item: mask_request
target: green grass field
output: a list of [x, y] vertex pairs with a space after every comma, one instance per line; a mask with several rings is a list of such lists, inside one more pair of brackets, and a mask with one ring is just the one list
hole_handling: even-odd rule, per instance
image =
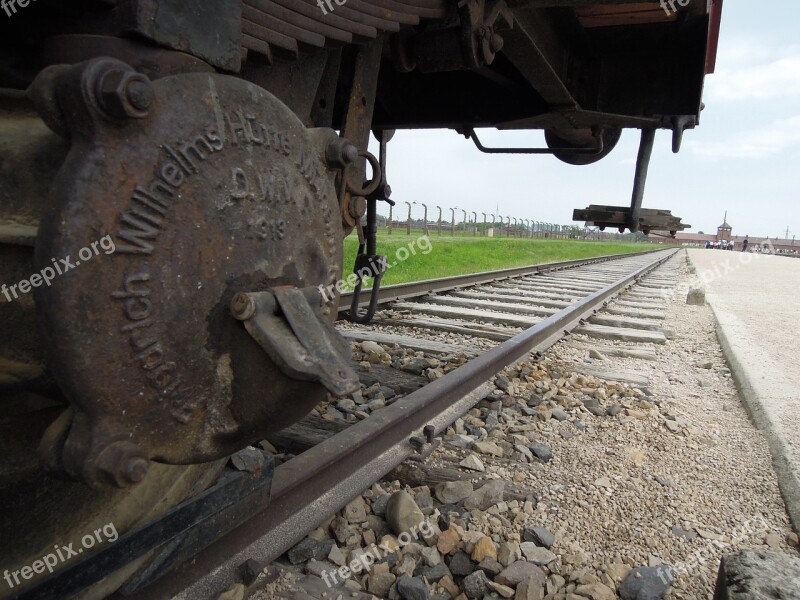
[[[463, 235], [452, 237], [447, 232], [439, 236], [432, 230], [428, 238], [421, 237], [423, 231], [415, 230], [409, 235], [394, 232], [390, 237], [384, 230], [378, 234], [378, 253], [387, 255], [390, 268], [382, 280], [385, 285], [543, 263], [625, 253], [646, 251], [657, 247], [646, 243], [552, 239], [496, 238], [483, 238]], [[352, 272], [358, 245], [358, 238], [354, 234], [345, 239], [344, 278]]]

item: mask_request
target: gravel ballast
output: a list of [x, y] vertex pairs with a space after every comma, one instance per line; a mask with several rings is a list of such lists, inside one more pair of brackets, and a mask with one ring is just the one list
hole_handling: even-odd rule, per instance
[[[687, 292], [693, 280], [682, 253], [653, 274], [652, 283], [677, 279], [677, 286], [648, 303], [667, 314], [661, 328], [668, 333], [666, 344], [638, 344], [573, 335], [556, 345], [541, 361], [525, 361], [497, 377], [495, 391], [445, 432], [441, 448], [427, 461], [425, 473], [455, 473], [462, 483], [447, 485], [440, 481], [410, 481], [407, 471], [378, 483], [309, 536], [310, 542], [288, 556], [310, 556], [292, 567], [287, 560], [269, 568], [255, 598], [384, 598], [587, 600], [646, 597], [688, 600], [711, 599], [721, 556], [746, 548], [770, 549], [797, 558], [797, 536], [792, 532], [764, 437], [749, 421], [715, 336], [715, 322], [708, 305], [686, 305]], [[321, 574], [354, 565], [375, 547], [379, 562], [328, 587]], [[646, 375], [648, 385], [608, 381], [599, 376], [604, 372]], [[376, 362], [409, 359], [395, 349], [384, 346], [384, 353], [369, 345]], [[419, 371], [423, 377], [434, 378], [461, 361], [439, 362]], [[408, 544], [401, 528], [419, 525]], [[435, 360], [433, 356], [413, 353], [414, 359]], [[442, 333], [426, 332], [442, 342]], [[577, 373], [588, 366], [590, 374]]]

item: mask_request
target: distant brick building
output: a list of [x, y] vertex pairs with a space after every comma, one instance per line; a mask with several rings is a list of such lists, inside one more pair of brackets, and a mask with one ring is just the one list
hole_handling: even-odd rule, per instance
[[722, 224], [717, 229], [717, 240], [724, 240], [728, 241], [731, 240], [732, 231], [732, 227], [727, 223], [727, 210]]
[[[768, 243], [776, 251], [780, 250], [784, 252], [800, 252], [800, 241], [796, 242], [792, 239], [773, 238], [732, 234], [732, 227], [727, 221], [727, 211], [722, 223], [717, 229], [717, 234], [711, 234], [678, 232], [675, 237], [674, 242], [684, 245], [705, 247], [707, 241], [715, 242], [725, 240], [735, 242], [735, 249], [741, 250], [744, 238], [748, 237], [750, 245], [754, 247]], [[650, 234], [653, 241], [661, 241], [661, 237], [669, 237], [669, 233], [655, 231]]]

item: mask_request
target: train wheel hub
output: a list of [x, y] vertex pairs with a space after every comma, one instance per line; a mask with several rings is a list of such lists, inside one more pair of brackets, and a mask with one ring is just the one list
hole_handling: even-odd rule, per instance
[[[336, 283], [342, 261], [339, 207], [334, 183], [337, 172], [326, 164], [326, 149], [343, 141], [330, 129], [307, 129], [288, 108], [265, 90], [236, 78], [206, 73], [185, 74], [149, 82], [119, 61], [100, 59], [73, 67], [54, 67], [42, 73], [31, 91], [47, 124], [71, 137], [72, 147], [53, 187], [50, 210], [41, 223], [36, 250], [37, 268], [54, 267], [58, 260], [69, 256], [75, 266], [35, 291], [53, 372], [72, 404], [75, 417], [45, 438], [45, 453], [71, 473], [93, 483], [133, 484], [142, 478], [150, 459], [177, 464], [202, 462], [221, 457], [300, 418], [325, 395], [325, 386], [341, 394], [358, 385], [343, 356], [347, 353], [327, 322], [333, 307], [307, 291]], [[273, 333], [282, 322], [286, 345], [274, 344], [270, 350], [231, 311], [231, 302], [237, 294], [271, 295], [277, 289], [304, 290], [305, 307], [294, 307], [288, 320], [278, 305], [267, 317]], [[327, 357], [339, 364], [334, 372], [315, 376], [314, 369], [294, 367]], [[328, 342], [321, 349], [308, 342], [317, 332]], [[297, 298], [287, 291], [280, 298]]]

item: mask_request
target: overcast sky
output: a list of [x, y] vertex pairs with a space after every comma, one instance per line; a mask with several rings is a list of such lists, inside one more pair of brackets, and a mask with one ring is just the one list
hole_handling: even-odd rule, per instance
[[[716, 73], [707, 77], [700, 128], [686, 132], [681, 154], [671, 154], [671, 132], [658, 131], [643, 207], [669, 209], [693, 227], [688, 231], [715, 232], [726, 210], [735, 235], [771, 236], [800, 235], [800, 200], [798, 190], [800, 167], [800, 4], [795, 0], [772, 0], [765, 2], [727, 0], [724, 6], [720, 45]], [[407, 214], [406, 199], [444, 207], [444, 219], [450, 219], [449, 208], [458, 206], [472, 212], [496, 212], [518, 218], [562, 224], [571, 224], [572, 209], [593, 204], [629, 205], [639, 137], [638, 130], [626, 130], [612, 154], [591, 166], [571, 167], [550, 156], [485, 155], [452, 130], [435, 131], [399, 131], [389, 146], [389, 182], [402, 219]], [[541, 132], [502, 132], [481, 130], [482, 141], [487, 145], [544, 145]], [[422, 207], [414, 206], [414, 218], [422, 218]], [[432, 207], [428, 218], [435, 221], [438, 212]], [[389, 214], [384, 203], [379, 208], [380, 214]]]

